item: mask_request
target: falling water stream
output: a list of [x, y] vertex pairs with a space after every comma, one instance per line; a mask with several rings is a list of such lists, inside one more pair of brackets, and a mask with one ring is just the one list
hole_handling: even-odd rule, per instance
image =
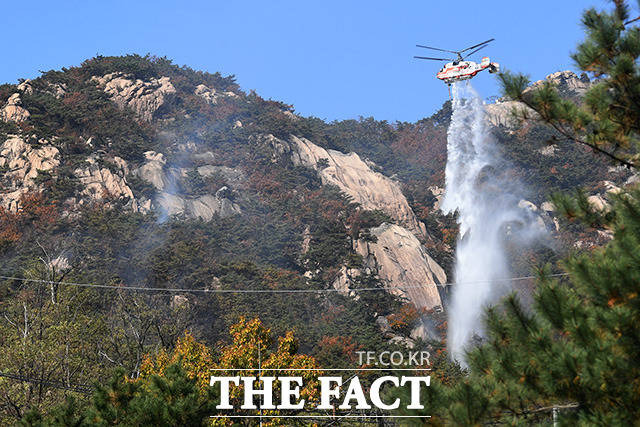
[[454, 271], [454, 283], [449, 309], [448, 329], [448, 345], [451, 356], [464, 364], [464, 351], [476, 336], [481, 337], [483, 333], [483, 315], [485, 307], [494, 302], [509, 290], [509, 281], [505, 280], [510, 276], [505, 248], [505, 231], [510, 224], [520, 224], [523, 232], [528, 220], [522, 210], [517, 208], [519, 189], [517, 184], [502, 177], [500, 173], [505, 164], [496, 153], [495, 147], [487, 129], [483, 102], [468, 81], [454, 84], [452, 88], [452, 99], [453, 112], [448, 133], [445, 195], [441, 210], [446, 213], [458, 212], [459, 234]]

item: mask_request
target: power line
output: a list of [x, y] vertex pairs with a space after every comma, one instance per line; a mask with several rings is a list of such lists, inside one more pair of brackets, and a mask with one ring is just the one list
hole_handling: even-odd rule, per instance
[[[321, 289], [207, 289], [171, 288], [128, 286], [88, 283], [67, 282], [25, 278], [10, 276], [0, 276], [0, 279], [46, 284], [57, 284], [71, 286], [102, 289], [108, 289], [132, 291], [165, 292], [187, 292], [239, 294], [249, 293], [260, 294], [310, 293], [326, 293], [343, 292], [343, 290], [333, 288]], [[455, 286], [464, 286], [478, 284], [500, 282], [509, 282], [536, 279], [538, 276], [521, 276], [517, 277], [491, 280], [485, 280], [451, 283], [393, 287], [388, 286], [380, 287], [359, 288], [349, 289], [346, 291], [382, 291], [397, 290], [420, 289], [428, 288], [432, 286], [442, 287]], [[546, 277], [559, 277], [568, 276], [570, 273], [554, 273]]]
[[54, 388], [62, 389], [76, 392], [80, 393], [91, 394], [93, 389], [92, 385], [82, 384], [76, 384], [72, 383], [68, 385], [62, 382], [45, 380], [31, 377], [25, 377], [20, 375], [0, 372], [0, 377], [3, 377], [19, 381], [45, 385]]

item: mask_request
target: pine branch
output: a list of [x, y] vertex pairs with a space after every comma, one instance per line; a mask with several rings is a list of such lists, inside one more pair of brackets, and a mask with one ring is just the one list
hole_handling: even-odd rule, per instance
[[577, 137], [561, 128], [557, 123], [555, 123], [550, 119], [544, 117], [533, 103], [527, 101], [524, 97], [520, 96], [517, 100], [535, 112], [539, 114], [542, 120], [567, 139], [588, 147], [599, 153], [604, 155], [615, 161], [620, 163], [629, 168], [639, 169], [639, 166], [621, 157], [616, 156], [616, 155], [605, 150], [595, 144], [590, 143]]

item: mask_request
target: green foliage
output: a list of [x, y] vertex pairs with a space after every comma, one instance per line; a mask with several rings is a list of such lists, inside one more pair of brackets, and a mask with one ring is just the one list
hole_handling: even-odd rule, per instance
[[[596, 212], [589, 204], [584, 193], [578, 192], [574, 198], [557, 194], [553, 200], [560, 211], [591, 226], [603, 227], [612, 231], [615, 237], [609, 244], [592, 252], [569, 256], [562, 263], [569, 280], [551, 278], [548, 267], [540, 272], [533, 309], [526, 308], [515, 295], [508, 296], [502, 305], [488, 309], [486, 315], [487, 338], [468, 353], [469, 375], [448, 384], [432, 386], [425, 401], [428, 412], [437, 416], [435, 422], [458, 425], [505, 424], [517, 425], [550, 424], [556, 410], [558, 425], [635, 425], [640, 417], [638, 387], [640, 380], [638, 349], [640, 342], [640, 188], [618, 194], [610, 212]], [[626, 28], [627, 10], [625, 1], [616, 1], [613, 13], [586, 12], [583, 21], [587, 30], [587, 38], [573, 58], [583, 69], [603, 77], [588, 93], [582, 106], [560, 96], [548, 82], [537, 89], [524, 91], [527, 81], [521, 76], [503, 74], [501, 78], [507, 94], [531, 107], [558, 132], [628, 166], [636, 167], [635, 142], [637, 129], [627, 119], [635, 120], [639, 111], [636, 104], [638, 87], [635, 60], [640, 53], [638, 28]]]
[[[591, 9], [585, 12], [582, 20], [587, 36], [572, 56], [577, 66], [599, 79], [587, 90], [582, 106], [562, 97], [551, 83], [546, 82], [538, 88], [525, 91], [529, 80], [525, 76], [503, 73], [499, 76], [506, 94], [513, 99], [519, 100], [532, 109], [560, 135], [564, 138], [589, 147], [612, 160], [630, 167], [638, 168], [638, 136], [640, 117], [638, 102], [640, 98], [640, 71], [637, 64], [640, 53], [640, 28], [630, 25], [627, 1], [614, 1], [614, 10], [610, 12], [601, 12]], [[521, 115], [526, 118], [532, 115], [524, 111]]]
[[148, 199], [152, 199], [155, 194], [156, 190], [152, 184], [136, 175], [131, 174], [127, 176], [127, 183], [136, 197], [145, 197]]
[[[640, 299], [640, 190], [635, 190], [618, 198], [613, 209], [613, 215], [606, 221], [616, 234], [614, 240], [604, 248], [591, 253], [569, 257], [563, 264], [569, 275], [569, 283], [554, 280], [542, 271], [535, 297], [535, 312], [527, 311], [515, 296], [508, 297], [502, 307], [487, 310], [488, 340], [468, 354], [470, 376], [450, 386], [435, 385], [426, 399], [429, 412], [459, 425], [474, 425], [489, 421], [528, 423], [550, 421], [552, 407], [562, 408], [559, 418], [562, 425], [632, 425], [638, 418], [639, 396], [636, 389], [640, 381], [638, 354]], [[573, 209], [579, 209], [580, 203], [577, 199]]]
[[[152, 147], [152, 132], [138, 123], [131, 112], [121, 110], [92, 82], [83, 81], [70, 86], [67, 93], [60, 99], [46, 91], [35, 90], [32, 94], [22, 94], [22, 104], [31, 114], [29, 125], [33, 127], [37, 135], [47, 139], [58, 138], [57, 143], [62, 150], [63, 154], [72, 155], [82, 154], [86, 156], [92, 151], [100, 149], [113, 153], [127, 160], [141, 160], [143, 152]], [[91, 136], [93, 147], [85, 143]], [[33, 85], [38, 87], [43, 83]], [[84, 141], [79, 138], [82, 134]]]
[[25, 277], [37, 282], [17, 282], [5, 281], [2, 287], [3, 293], [13, 293], [13, 298], [3, 298], [0, 306], [3, 316], [0, 322], [0, 351], [3, 356], [0, 362], [0, 372], [27, 377], [27, 383], [7, 378], [0, 379], [0, 420], [5, 425], [22, 417], [31, 409], [47, 410], [64, 398], [65, 388], [72, 389], [75, 384], [85, 384], [94, 380], [104, 369], [100, 354], [101, 341], [108, 333], [104, 323], [99, 317], [93, 316], [88, 312], [92, 304], [93, 296], [89, 291], [63, 288], [55, 284], [38, 283], [37, 280], [57, 281], [65, 276], [44, 262], [37, 262], [24, 272]]
[[208, 388], [208, 393], [203, 395], [198, 386], [196, 379], [189, 378], [178, 363], [169, 366], [162, 375], [152, 375], [148, 378], [136, 381], [128, 380], [123, 369], [116, 369], [106, 385], [99, 385], [93, 395], [92, 401], [85, 407], [80, 407], [74, 399], [70, 399], [63, 405], [57, 408], [48, 416], [44, 417], [36, 413], [32, 413], [21, 424], [28, 426], [105, 426], [118, 425], [127, 426], [142, 425], [167, 426], [202, 426], [209, 425], [211, 415], [216, 413], [215, 405], [218, 399], [213, 388]]

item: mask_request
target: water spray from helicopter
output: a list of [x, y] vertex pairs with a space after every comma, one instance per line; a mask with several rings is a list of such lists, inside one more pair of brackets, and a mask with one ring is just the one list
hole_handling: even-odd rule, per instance
[[483, 336], [483, 311], [510, 290], [508, 279], [511, 275], [505, 246], [508, 236], [522, 245], [528, 245], [541, 231], [535, 227], [528, 214], [517, 206], [523, 192], [522, 186], [512, 179], [506, 179], [501, 173], [506, 167], [506, 162], [500, 156], [487, 127], [483, 102], [472, 86], [469, 80], [486, 68], [492, 73], [499, 72], [499, 65], [484, 57], [479, 64], [465, 59], [486, 46], [492, 39], [459, 51], [448, 50], [419, 45], [418, 47], [457, 54], [457, 59], [422, 57], [415, 58], [439, 61], [448, 61], [436, 76], [450, 87], [453, 111], [447, 137], [447, 161], [445, 173], [445, 195], [441, 208], [444, 213], [458, 213], [459, 237], [456, 248], [453, 282], [462, 284], [453, 288], [448, 311], [448, 346], [451, 356], [464, 364], [465, 351], [475, 339]]

